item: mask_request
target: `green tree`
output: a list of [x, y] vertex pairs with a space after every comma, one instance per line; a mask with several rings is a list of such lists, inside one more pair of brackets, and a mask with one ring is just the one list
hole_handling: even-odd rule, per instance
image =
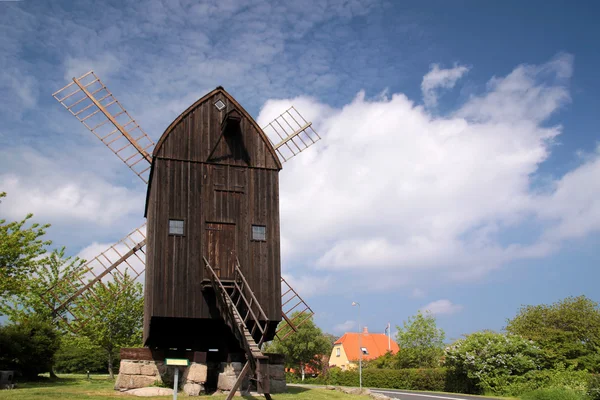
[[[34, 215], [29, 214], [21, 221], [8, 222], [4, 219], [0, 219], [0, 298], [13, 295], [23, 291], [23, 283], [29, 275], [33, 272], [40, 261], [41, 256], [46, 252], [45, 247], [52, 242], [42, 239], [43, 236], [50, 225], [40, 225], [36, 223], [27, 226]], [[6, 197], [6, 192], [0, 192], [0, 199]]]
[[47, 321], [35, 315], [33, 315], [14, 323], [4, 326], [0, 326], [0, 370], [18, 370], [25, 378], [35, 378], [39, 373], [50, 372], [52, 368], [52, 362], [54, 355], [58, 349], [60, 343], [57, 332], [53, 326]]
[[570, 297], [549, 305], [523, 306], [515, 317], [509, 320], [506, 329], [510, 333], [520, 335], [537, 343], [543, 351], [544, 361], [544, 367], [551, 368], [558, 363], [564, 363], [573, 366], [577, 369], [586, 369], [592, 372], [600, 372], [600, 309], [599, 304], [584, 296]]
[[133, 281], [133, 277], [126, 273], [121, 277], [117, 277], [114, 281], [110, 281], [103, 285], [99, 284], [95, 285], [95, 296], [87, 297], [88, 302], [80, 301], [82, 317], [91, 316], [87, 321], [82, 318], [80, 332], [89, 339], [91, 343], [102, 348], [105, 353], [108, 371], [112, 380], [114, 376], [113, 368], [115, 360], [118, 359], [118, 353], [121, 347], [136, 347], [142, 345], [143, 304], [142, 285]]
[[87, 337], [78, 335], [69, 334], [64, 336], [61, 340], [60, 348], [56, 353], [54, 359], [54, 369], [59, 372], [66, 373], [85, 373], [88, 371], [93, 373], [106, 371], [107, 365], [107, 358], [104, 350], [100, 347], [92, 343]]
[[[54, 310], [73, 295], [74, 290], [80, 286], [78, 278], [83, 274], [83, 261], [78, 258], [65, 257], [65, 248], [52, 250], [49, 255], [38, 262], [32, 274], [21, 282], [22, 290], [0, 300], [0, 312], [11, 320], [16, 322], [25, 318], [30, 315], [35, 314], [44, 319], [54, 321], [56, 327], [61, 331], [65, 330], [64, 321], [67, 317], [64, 310], [55, 314]], [[66, 284], [67, 280], [71, 283]]]
[[397, 354], [398, 368], [430, 368], [439, 366], [441, 357], [443, 356], [444, 348], [445, 333], [441, 328], [437, 328], [435, 317], [429, 312], [423, 314], [420, 310], [415, 316], [410, 317], [403, 323], [403, 327], [397, 326], [397, 331], [396, 340], [401, 350]]
[[[284, 354], [286, 357], [286, 366], [300, 370], [303, 381], [306, 373], [306, 367], [309, 366], [314, 369], [322, 369], [324, 360], [329, 356], [332, 346], [330, 341], [316, 325], [311, 317], [299, 326], [297, 331], [291, 334], [282, 341], [277, 338], [266, 348], [265, 352], [272, 352]], [[291, 329], [284, 320], [281, 322], [283, 325], [282, 337]], [[294, 313], [291, 319], [293, 320], [297, 314]]]
[[373, 368], [376, 369], [394, 369], [398, 367], [398, 359], [390, 350], [383, 355], [371, 360], [363, 361], [363, 369], [369, 369]]
[[516, 335], [496, 333], [489, 331], [484, 331], [471, 334], [457, 341], [446, 349], [445, 356], [445, 364], [455, 375], [460, 380], [466, 380], [469, 387], [478, 387], [480, 391], [497, 393], [510, 384], [512, 379], [537, 368], [540, 354], [540, 350], [533, 342]]

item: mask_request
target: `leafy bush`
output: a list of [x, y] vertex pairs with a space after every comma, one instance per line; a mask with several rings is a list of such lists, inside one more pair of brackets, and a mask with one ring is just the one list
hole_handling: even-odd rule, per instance
[[513, 377], [511, 383], [502, 388], [498, 388], [497, 394], [512, 396], [518, 396], [522, 394], [540, 389], [567, 389], [582, 395], [587, 392], [590, 379], [590, 375], [584, 371], [576, 371], [572, 366], [565, 368], [563, 364], [558, 364], [554, 370], [540, 370], [530, 371], [522, 376]]
[[511, 384], [515, 376], [520, 376], [529, 371], [537, 369], [540, 350], [530, 341], [514, 335], [508, 335], [487, 331], [474, 333], [456, 342], [446, 349], [445, 365], [452, 370], [453, 375], [461, 380], [465, 380], [465, 385], [469, 387], [478, 387], [482, 392], [501, 393], [504, 388]]
[[[434, 368], [430, 369], [363, 369], [362, 374], [363, 386], [370, 387], [419, 390], [442, 391], [445, 389], [446, 372], [443, 368]], [[343, 371], [338, 368], [331, 368], [328, 373], [314, 380], [314, 383], [320, 383], [332, 385], [349, 386], [359, 386], [359, 374], [358, 370]]]
[[562, 388], [553, 388], [551, 389], [539, 389], [525, 394], [520, 398], [523, 400], [584, 400], [587, 398], [581, 394], [571, 390]]
[[587, 393], [590, 400], [600, 400], [600, 374], [594, 374], [589, 377]]
[[61, 341], [60, 347], [55, 356], [55, 362], [54, 367], [57, 372], [68, 373], [85, 373], [88, 371], [94, 373], [107, 371], [107, 358], [106, 351], [96, 345], [92, 344], [90, 340], [86, 337], [72, 336], [66, 336]]
[[36, 378], [38, 374], [51, 371], [53, 357], [59, 346], [59, 340], [55, 329], [48, 323], [38, 318], [31, 317], [15, 324], [0, 326], [0, 370], [17, 370], [24, 377], [29, 379]]

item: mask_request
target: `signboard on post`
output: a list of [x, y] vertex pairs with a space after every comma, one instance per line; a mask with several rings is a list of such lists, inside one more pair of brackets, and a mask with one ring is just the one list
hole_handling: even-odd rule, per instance
[[[170, 366], [176, 366], [174, 367], [185, 366], [185, 367], [189, 366], [189, 361], [188, 359], [184, 359], [166, 358], [165, 361], [165, 365]], [[179, 375], [179, 368], [175, 368], [174, 378], [173, 397], [174, 400], [177, 400], [178, 385]]]

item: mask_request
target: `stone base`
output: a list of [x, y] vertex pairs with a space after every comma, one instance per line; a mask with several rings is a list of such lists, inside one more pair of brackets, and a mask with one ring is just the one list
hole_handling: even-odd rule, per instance
[[[201, 353], [192, 354], [187, 358], [192, 361], [189, 367], [176, 367], [164, 365], [164, 359], [152, 359], [149, 349], [122, 349], [121, 354], [122, 356], [119, 373], [114, 386], [115, 390], [125, 391], [127, 390], [155, 386], [173, 387], [175, 367], [179, 369], [179, 381], [178, 385], [188, 396], [197, 396], [206, 392], [207, 381], [211, 375], [212, 388], [216, 384], [216, 390], [222, 392], [229, 392], [233, 387], [243, 367], [243, 362], [206, 362], [206, 356], [202, 357]], [[270, 393], [279, 393], [286, 392], [286, 387], [283, 356], [276, 354], [265, 354], [269, 359], [268, 369]], [[257, 389], [250, 385], [249, 374], [238, 390], [244, 392]]]
[[166, 366], [163, 361], [131, 360], [121, 360], [119, 373], [114, 386], [115, 390], [122, 391], [153, 386], [159, 386], [172, 387], [174, 383], [174, 368], [179, 368], [179, 379], [178, 386], [184, 390], [184, 392], [191, 396], [196, 396], [205, 392], [204, 387], [207, 375], [207, 365], [199, 363], [191, 363], [189, 367], [180, 367]]

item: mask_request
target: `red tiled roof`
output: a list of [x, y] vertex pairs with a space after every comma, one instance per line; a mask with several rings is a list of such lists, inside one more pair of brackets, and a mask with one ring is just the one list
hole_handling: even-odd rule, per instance
[[[368, 355], [363, 354], [362, 359], [367, 360], [373, 359], [383, 355], [388, 351], [388, 336], [384, 334], [372, 333], [346, 333], [334, 343], [335, 345], [340, 344], [342, 345], [349, 361], [355, 361], [359, 359], [359, 347], [367, 348]], [[395, 354], [399, 351], [399, 345], [393, 340], [391, 340], [390, 347], [392, 353]], [[360, 347], [359, 345], [359, 336], [360, 337]]]

